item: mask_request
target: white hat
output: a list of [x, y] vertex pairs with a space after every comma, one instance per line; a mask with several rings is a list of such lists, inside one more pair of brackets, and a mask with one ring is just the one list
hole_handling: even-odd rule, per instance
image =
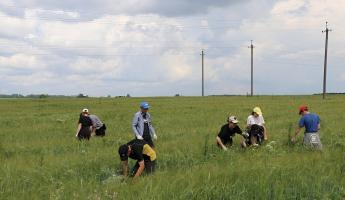
[[84, 113], [88, 113], [89, 112], [87, 108], [85, 108], [81, 111]]
[[235, 116], [231, 116], [228, 118], [228, 122], [230, 122], [236, 124], [238, 123], [237, 117]]

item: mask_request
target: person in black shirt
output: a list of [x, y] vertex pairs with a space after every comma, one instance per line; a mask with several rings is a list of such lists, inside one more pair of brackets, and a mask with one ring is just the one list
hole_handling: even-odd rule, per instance
[[144, 169], [147, 174], [154, 172], [155, 168], [156, 158], [156, 153], [145, 140], [134, 139], [126, 144], [121, 145], [118, 150], [118, 151], [121, 161], [124, 176], [128, 176], [128, 157], [138, 161], [137, 162], [131, 171], [131, 176], [138, 177], [141, 175]]
[[237, 116], [230, 116], [227, 121], [228, 121], [228, 123], [222, 126], [220, 131], [216, 138], [217, 144], [219, 147], [226, 151], [227, 149], [226, 145], [227, 146], [231, 146], [233, 142], [232, 137], [234, 137], [236, 133], [242, 135], [242, 131], [238, 125], [237, 126], [238, 121], [236, 117]]
[[92, 122], [88, 115], [88, 109], [84, 108], [81, 113], [79, 118], [77, 130], [76, 137], [78, 137], [79, 140], [84, 139], [85, 139], [89, 140], [90, 138], [91, 133], [92, 129]]

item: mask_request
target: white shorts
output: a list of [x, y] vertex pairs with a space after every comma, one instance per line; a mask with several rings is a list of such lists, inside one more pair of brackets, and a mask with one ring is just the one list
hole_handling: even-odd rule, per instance
[[319, 133], [315, 132], [317, 133], [305, 133], [304, 136], [303, 141], [303, 145], [308, 146], [314, 149], [322, 150], [322, 142], [321, 144]]

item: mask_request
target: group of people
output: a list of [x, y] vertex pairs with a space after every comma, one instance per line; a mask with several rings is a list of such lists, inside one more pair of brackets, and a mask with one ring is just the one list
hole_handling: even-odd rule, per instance
[[76, 133], [76, 137], [80, 140], [86, 139], [89, 140], [91, 136], [101, 136], [101, 137], [105, 136], [106, 127], [105, 123], [102, 122], [99, 117], [93, 114], [89, 114], [89, 110], [86, 108], [84, 108], [80, 114], [79, 117], [77, 129]]
[[265, 126], [265, 121], [260, 107], [255, 107], [252, 112], [248, 117], [246, 126], [244, 132], [238, 125], [239, 122], [236, 116], [229, 116], [227, 119], [227, 123], [222, 126], [216, 138], [217, 145], [221, 148], [226, 151], [233, 143], [233, 138], [236, 134], [236, 133], [242, 136], [241, 145], [243, 147], [247, 147], [252, 145], [255, 146], [261, 145], [263, 141], [268, 140], [268, 135], [267, 130]]
[[[154, 147], [153, 139], [157, 140], [157, 136], [155, 131], [152, 125], [151, 116], [148, 111], [150, 106], [147, 102], [141, 102], [139, 111], [135, 113], [132, 122], [132, 128], [135, 138], [129, 142], [120, 146], [118, 151], [121, 161], [124, 176], [138, 177], [145, 171], [146, 174], [149, 174], [155, 171], [156, 161], [156, 153]], [[129, 173], [128, 158], [136, 159], [136, 163]]]
[[[249, 146], [257, 146], [261, 145], [264, 141], [268, 140], [268, 135], [267, 130], [265, 126], [265, 121], [261, 110], [259, 107], [255, 107], [250, 115], [248, 116], [246, 126], [243, 132], [238, 125], [239, 122], [236, 116], [229, 116], [227, 119], [227, 123], [222, 126], [216, 138], [216, 142], [219, 147], [226, 151], [233, 143], [233, 137], [237, 134], [241, 135], [241, 146], [245, 148]], [[305, 132], [302, 144], [311, 148], [320, 150], [322, 149], [322, 145], [318, 131], [320, 130], [320, 119], [318, 115], [309, 112], [308, 106], [303, 105], [299, 107], [299, 115], [301, 115], [298, 125], [296, 129], [295, 134], [291, 139], [290, 143], [294, 144], [296, 143], [298, 135], [303, 128], [305, 128]]]
[[[156, 161], [157, 157], [153, 140], [157, 140], [157, 136], [155, 130], [152, 125], [151, 116], [148, 111], [150, 107], [147, 102], [141, 102], [139, 111], [135, 113], [132, 122], [132, 128], [134, 136], [134, 139], [127, 143], [122, 145], [118, 149], [118, 153], [120, 158], [124, 176], [139, 177], [144, 172], [149, 174], [155, 171]], [[265, 125], [265, 121], [260, 107], [255, 107], [247, 118], [247, 122], [244, 131], [238, 125], [239, 121], [236, 116], [231, 115], [227, 119], [227, 123], [222, 126], [216, 138], [216, 142], [219, 147], [226, 151], [233, 143], [233, 137], [238, 133], [241, 137], [241, 146], [244, 148], [251, 146], [258, 146], [268, 139], [268, 133]], [[303, 105], [299, 107], [300, 119], [294, 135], [291, 139], [292, 144], [296, 143], [299, 132], [305, 127], [305, 132], [302, 144], [321, 150], [322, 146], [318, 132], [320, 128], [320, 119], [318, 115], [309, 112], [308, 106]], [[89, 139], [91, 134], [93, 132], [98, 136], [104, 136], [105, 134], [106, 127], [96, 115], [90, 115], [88, 109], [83, 109], [78, 122], [77, 134], [76, 136], [80, 139]], [[129, 172], [128, 157], [137, 161], [133, 168]]]

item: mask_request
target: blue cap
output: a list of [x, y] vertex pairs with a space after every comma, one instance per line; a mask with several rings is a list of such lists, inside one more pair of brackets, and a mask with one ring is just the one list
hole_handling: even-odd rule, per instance
[[149, 105], [147, 102], [141, 102], [140, 104], [140, 108], [145, 109], [149, 109], [150, 106]]

